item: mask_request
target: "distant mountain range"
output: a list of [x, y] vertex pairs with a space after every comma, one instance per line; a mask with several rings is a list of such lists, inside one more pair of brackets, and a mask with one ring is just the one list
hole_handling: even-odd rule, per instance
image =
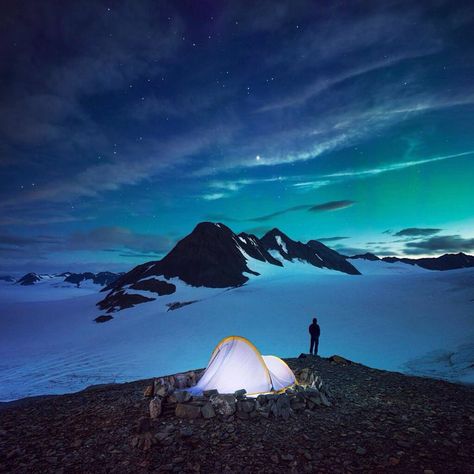
[[0, 281], [3, 281], [13, 283], [24, 286], [31, 286], [43, 281], [48, 280], [52, 282], [65, 282], [80, 287], [83, 282], [89, 281], [94, 284], [100, 286], [108, 285], [112, 283], [124, 273], [114, 273], [105, 271], [96, 273], [89, 272], [79, 273], [66, 272], [58, 274], [40, 274], [32, 272], [26, 274], [17, 280], [13, 277], [9, 275], [0, 276]]
[[474, 257], [461, 252], [456, 254], [447, 254], [437, 257], [420, 258], [416, 259], [411, 258], [389, 257], [385, 257], [381, 258], [371, 253], [368, 253], [351, 257], [351, 259], [363, 259], [373, 261], [379, 260], [390, 263], [400, 262], [421, 267], [430, 270], [436, 270], [441, 271], [465, 268], [474, 267]]
[[[228, 227], [221, 223], [201, 222], [168, 253], [162, 260], [143, 263], [126, 273], [98, 272], [47, 274], [29, 273], [17, 280], [9, 275], [0, 276], [0, 281], [26, 286], [31, 286], [46, 280], [74, 285], [78, 287], [85, 283], [99, 285], [107, 295], [97, 304], [100, 309], [109, 313], [150, 301], [159, 296], [170, 295], [176, 292], [176, 284], [171, 279], [176, 278], [193, 287], [228, 288], [240, 286], [246, 283], [251, 275], [259, 276], [257, 269], [274, 266], [286, 268], [290, 262], [301, 262], [317, 268], [342, 272], [351, 275], [360, 275], [359, 271], [351, 262], [360, 259], [390, 263], [400, 262], [405, 264], [414, 265], [430, 270], [449, 270], [470, 267], [474, 267], [474, 257], [463, 253], [447, 254], [434, 258], [409, 258], [387, 257], [381, 258], [371, 253], [367, 253], [350, 257], [342, 255], [316, 240], [310, 240], [305, 243], [294, 240], [277, 228], [272, 229], [261, 238], [245, 233], [236, 234]], [[170, 308], [174, 309], [190, 302], [173, 302]]]

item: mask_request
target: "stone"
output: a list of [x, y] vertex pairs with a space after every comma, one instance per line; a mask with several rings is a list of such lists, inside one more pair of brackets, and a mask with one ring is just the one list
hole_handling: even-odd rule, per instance
[[218, 394], [218, 390], [216, 389], [211, 389], [203, 391], [203, 396], [208, 398], [212, 396], [212, 395], [216, 395]]
[[257, 408], [259, 408], [267, 405], [268, 400], [266, 395], [260, 394], [262, 395], [258, 395], [256, 399], [256, 404]]
[[154, 395], [156, 396], [165, 397], [171, 394], [174, 390], [174, 388], [169, 382], [162, 379], [156, 379], [154, 385]]
[[153, 385], [150, 385], [146, 387], [144, 391], [144, 396], [145, 398], [149, 398], [153, 397], [153, 393], [154, 389]]
[[236, 400], [234, 395], [230, 394], [218, 394], [216, 395], [212, 395], [210, 398], [212, 405], [216, 412], [217, 413], [225, 417], [230, 416], [234, 414], [236, 410]]
[[142, 433], [150, 431], [151, 428], [150, 419], [146, 417], [141, 417], [138, 421], [136, 430], [138, 434], [139, 433]]
[[175, 387], [179, 389], [183, 389], [188, 387], [188, 379], [186, 374], [177, 374], [173, 377], [175, 377]]
[[188, 392], [187, 391], [177, 390], [179, 391], [175, 391], [173, 395], [177, 403], [185, 403], [191, 400], [192, 399], [192, 395]]
[[208, 419], [215, 417], [216, 415], [215, 411], [211, 403], [205, 403], [201, 408], [201, 413], [203, 417], [203, 418]]
[[323, 405], [327, 407], [331, 407], [332, 405], [332, 403], [331, 403], [323, 392], [320, 393], [320, 398]]
[[343, 365], [348, 365], [352, 363], [348, 360], [338, 355], [334, 355], [330, 357], [329, 356], [328, 360], [334, 363], [340, 364]]
[[289, 396], [285, 393], [280, 395], [279, 395], [276, 401], [272, 407], [272, 411], [275, 417], [278, 418], [280, 417], [286, 420], [288, 420], [290, 416], [291, 411], [290, 400]]
[[255, 408], [255, 401], [251, 399], [247, 399], [243, 400], [239, 400], [237, 403], [237, 411], [242, 412], [248, 413], [252, 412]]
[[190, 426], [186, 426], [182, 428], [179, 433], [181, 438], [188, 438], [192, 436], [193, 434], [193, 430]]
[[236, 398], [242, 397], [248, 392], [244, 389], [241, 389], [236, 391], [235, 390], [234, 395]]
[[154, 397], [154, 398], [150, 400], [149, 407], [150, 418], [155, 419], [157, 418], [161, 415], [162, 411], [162, 402], [160, 398], [158, 397]]
[[189, 404], [184, 404], [180, 403], [176, 405], [175, 415], [179, 418], [188, 419], [195, 419], [200, 417], [201, 415], [201, 410], [199, 406], [197, 406]]

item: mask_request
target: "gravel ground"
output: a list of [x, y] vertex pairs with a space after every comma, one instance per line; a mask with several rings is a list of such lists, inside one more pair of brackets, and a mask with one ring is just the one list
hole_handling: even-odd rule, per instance
[[[293, 369], [310, 366], [316, 369], [333, 394], [333, 406], [297, 414], [287, 420], [259, 417], [248, 420], [237, 419], [180, 420], [167, 411], [157, 420], [148, 420], [148, 400], [144, 399], [143, 392], [150, 380], [91, 388], [75, 394], [51, 397], [42, 397], [0, 405], [0, 472], [29, 473], [52, 473], [239, 472], [324, 472], [463, 473], [474, 473], [474, 388], [430, 379], [376, 370], [357, 364], [343, 364], [316, 357], [285, 360]], [[140, 442], [145, 438], [153, 440], [150, 449], [143, 449], [148, 443]]]

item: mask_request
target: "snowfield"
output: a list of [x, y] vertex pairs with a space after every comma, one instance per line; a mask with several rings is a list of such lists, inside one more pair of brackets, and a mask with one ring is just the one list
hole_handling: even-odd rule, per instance
[[[33, 395], [73, 392], [92, 384], [127, 381], [178, 372], [205, 366], [214, 347], [226, 335], [240, 335], [248, 338], [265, 354], [289, 357], [308, 351], [309, 341], [307, 330], [313, 316], [317, 316], [321, 327], [320, 356], [337, 354], [373, 367], [470, 383], [474, 383], [474, 268], [439, 272], [400, 263], [389, 264], [381, 261], [350, 260], [362, 274], [356, 276], [314, 267], [309, 264], [284, 262], [283, 268], [249, 259], [249, 268], [261, 272], [261, 276], [248, 275], [250, 279], [244, 286], [231, 289], [193, 288], [176, 279], [169, 280], [178, 286], [175, 294], [160, 297], [145, 291], [136, 292], [158, 300], [115, 313], [113, 320], [99, 325], [92, 320], [102, 314], [94, 304], [105, 296], [96, 285], [77, 288], [72, 285], [58, 285], [48, 279], [28, 288], [0, 281], [0, 400], [5, 401]], [[198, 302], [168, 312], [166, 303], [194, 301]]]

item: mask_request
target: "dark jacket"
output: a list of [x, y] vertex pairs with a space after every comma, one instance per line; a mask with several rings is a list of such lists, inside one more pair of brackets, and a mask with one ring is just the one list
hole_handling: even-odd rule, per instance
[[309, 331], [310, 335], [314, 338], [319, 338], [320, 334], [320, 326], [316, 323], [312, 323], [309, 327]]

